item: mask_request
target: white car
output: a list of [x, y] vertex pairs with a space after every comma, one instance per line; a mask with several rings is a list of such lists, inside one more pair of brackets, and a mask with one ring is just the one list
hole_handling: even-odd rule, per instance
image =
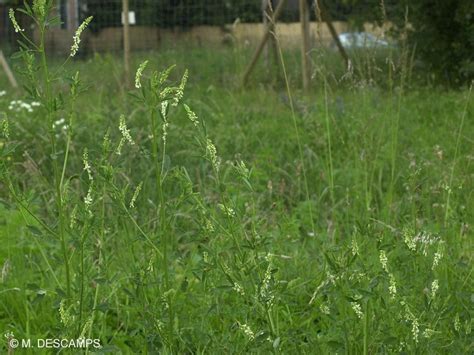
[[[370, 33], [364, 32], [346, 32], [338, 35], [338, 37], [342, 45], [345, 49], [349, 49], [372, 48], [376, 47], [381, 48], [388, 48], [392, 46], [390, 43], [385, 40], [381, 39]], [[332, 48], [336, 48], [336, 44], [334, 41], [331, 45]]]

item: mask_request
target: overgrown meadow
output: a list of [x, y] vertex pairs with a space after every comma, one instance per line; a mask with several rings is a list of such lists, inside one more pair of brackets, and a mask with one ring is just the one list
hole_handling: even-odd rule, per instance
[[[83, 352], [192, 354], [247, 353], [320, 354], [426, 353], [461, 354], [472, 353], [472, 237], [474, 202], [474, 104], [470, 88], [451, 90], [416, 84], [408, 47], [388, 53], [354, 53], [353, 69], [347, 70], [336, 53], [314, 50], [313, 90], [308, 94], [301, 93], [298, 54], [284, 51], [273, 68], [261, 64], [247, 88], [238, 84], [253, 49], [236, 46], [221, 48], [171, 47], [148, 53], [135, 53], [133, 90], [125, 87], [120, 55], [81, 55], [80, 34], [74, 38], [70, 57], [48, 56], [43, 47], [44, 33], [55, 23], [40, 0], [24, 11], [35, 19], [40, 36], [34, 41], [16, 24], [22, 49], [11, 57], [23, 88], [14, 92], [1, 72], [0, 113], [2, 136], [0, 143], [0, 268], [0, 327], [5, 335], [0, 348], [9, 353], [49, 353], [51, 349], [12, 349], [10, 339], [99, 339], [103, 348], [90, 347]], [[79, 353], [71, 348], [61, 352]]]

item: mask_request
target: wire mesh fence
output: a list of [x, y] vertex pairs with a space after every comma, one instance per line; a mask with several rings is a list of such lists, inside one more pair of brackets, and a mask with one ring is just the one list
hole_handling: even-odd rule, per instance
[[[236, 40], [249, 42], [257, 41], [263, 30], [262, 23], [265, 17], [263, 10], [269, 3], [275, 8], [281, 0], [128, 0], [131, 46], [131, 50], [154, 49], [164, 44], [184, 42], [198, 45], [231, 43]], [[82, 52], [119, 51], [123, 49], [123, 0], [55, 0], [55, 11], [62, 23], [48, 34], [47, 47], [51, 52], [64, 53], [68, 51], [73, 33], [83, 20], [89, 16], [95, 16], [82, 43]], [[287, 0], [279, 19], [284, 44], [294, 44], [299, 33], [297, 22], [299, 21], [299, 0]], [[9, 23], [8, 16], [8, 8], [21, 6], [21, 0], [0, 0], [0, 46], [5, 50], [14, 47], [17, 39]], [[335, 22], [346, 21], [349, 15], [361, 10], [343, 0], [328, 3], [328, 13]], [[306, 0], [310, 9], [309, 14], [313, 33], [313, 28], [318, 19], [315, 10], [316, 0]], [[19, 21], [26, 30], [34, 31], [27, 18], [18, 13]], [[343, 30], [348, 26], [343, 23], [337, 28]]]

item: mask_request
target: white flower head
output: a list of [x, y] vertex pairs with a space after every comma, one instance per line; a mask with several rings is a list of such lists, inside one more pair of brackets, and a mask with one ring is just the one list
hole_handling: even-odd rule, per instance
[[192, 111], [188, 105], [184, 104], [184, 107], [187, 114], [189, 120], [196, 126], [198, 126], [199, 123], [197, 115]]
[[239, 283], [235, 282], [234, 283], [233, 290], [235, 291], [242, 296], [246, 295], [245, 294], [245, 292], [243, 288]]
[[15, 17], [15, 13], [13, 9], [10, 8], [9, 11], [9, 17], [11, 21], [14, 28], [15, 33], [23, 32], [24, 30], [19, 25]]
[[415, 318], [413, 318], [412, 323], [412, 333], [413, 339], [415, 343], [418, 343], [419, 328], [419, 324], [417, 319]]
[[393, 274], [390, 273], [389, 276], [389, 292], [392, 298], [396, 298], [395, 297], [397, 293], [396, 281], [393, 275]]
[[357, 241], [355, 237], [353, 237], [351, 243], [351, 251], [354, 256], [357, 255], [359, 255], [359, 247]]
[[184, 90], [187, 82], [188, 76], [188, 70], [185, 70], [185, 71], [181, 80], [181, 82], [179, 86], [175, 92], [175, 97], [174, 95], [172, 106], [177, 106], [183, 97], [184, 95]]
[[85, 198], [84, 197], [84, 202], [85, 208], [91, 218], [92, 216], [91, 208], [93, 201], [92, 192], [93, 186], [93, 182], [91, 182], [89, 186], [87, 194]]
[[364, 315], [361, 308], [360, 304], [356, 302], [351, 302], [351, 305], [353, 310], [356, 314], [359, 319], [362, 319]]
[[432, 298], [435, 298], [437, 292], [439, 288], [439, 281], [436, 279], [432, 282], [431, 287], [431, 294]]
[[246, 324], [240, 324], [239, 322], [239, 327], [243, 332], [248, 339], [249, 341], [253, 341], [255, 338], [255, 334], [250, 327]]
[[388, 263], [388, 259], [384, 250], [381, 250], [379, 255], [379, 259], [383, 269], [387, 272], [388, 272], [388, 268], [387, 263]]
[[146, 67], [149, 61], [147, 60], [145, 60], [145, 61], [141, 63], [136, 72], [135, 79], [135, 86], [138, 90], [139, 89], [142, 87], [141, 82], [141, 78]]
[[92, 20], [94, 18], [91, 16], [87, 18], [86, 18], [78, 28], [75, 33], [73, 37], [73, 44], [71, 48], [70, 56], [73, 57], [76, 55], [79, 49], [79, 45], [81, 41], [81, 37], [80, 39], [82, 33], [86, 28]]
[[122, 135], [122, 137], [117, 148], [116, 153], [117, 155], [121, 155], [121, 151], [123, 146], [125, 142], [127, 142], [131, 145], [134, 145], [135, 143], [132, 138], [129, 130], [126, 124], [126, 120], [124, 115], [121, 115], [120, 118], [119, 125], [119, 129]]
[[88, 177], [91, 182], [93, 179], [92, 175], [92, 171], [91, 166], [88, 159], [88, 150], [86, 149], [84, 149], [83, 156], [83, 163], [84, 167], [83, 170], [87, 171]]
[[215, 146], [211, 140], [209, 139], [207, 139], [206, 144], [206, 148], [208, 156], [212, 164], [212, 165], [216, 171], [219, 169], [219, 160], [217, 154], [217, 150]]
[[161, 102], [161, 114], [164, 120], [165, 119], [166, 121], [168, 111], [169, 101], [167, 100]]
[[140, 182], [138, 186], [136, 188], [133, 195], [129, 205], [130, 208], [134, 208], [135, 207], [135, 203], [138, 196], [141, 190], [142, 186], [142, 182]]

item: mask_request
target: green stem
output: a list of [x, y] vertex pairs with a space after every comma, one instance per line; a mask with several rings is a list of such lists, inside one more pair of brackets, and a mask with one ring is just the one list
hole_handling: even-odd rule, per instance
[[327, 81], [324, 76], [324, 89], [325, 111], [326, 130], [327, 140], [327, 145], [329, 165], [330, 192], [330, 196], [332, 205], [332, 210], [334, 214], [335, 199], [334, 194], [334, 173], [332, 155], [332, 148], [331, 137], [330, 124], [329, 113], [328, 102], [327, 85]]
[[461, 139], [462, 131], [469, 104], [472, 91], [473, 85], [471, 84], [467, 97], [465, 105], [462, 113], [461, 120], [457, 136], [455, 149], [455, 153], [452, 166], [451, 167], [449, 182], [447, 192], [447, 196], [445, 212], [444, 221], [444, 225], [446, 228], [449, 215], [449, 209], [450, 199], [452, 191], [452, 184], [454, 177], [454, 173]]
[[363, 333], [363, 354], [366, 355], [368, 354], [368, 341], [369, 321], [370, 316], [369, 311], [369, 300], [367, 300], [366, 305], [365, 317]]
[[277, 45], [278, 53], [281, 64], [285, 82], [286, 89], [291, 109], [292, 119], [297, 141], [299, 156], [302, 168], [305, 190], [306, 195], [306, 199], [309, 205], [309, 212], [312, 232], [315, 233], [315, 228], [313, 215], [312, 206], [310, 198], [309, 187], [308, 183], [303, 151], [298, 125], [297, 123], [295, 110], [291, 91], [285, 63], [283, 56], [282, 50], [277, 36], [275, 36], [275, 41]]
[[53, 112], [52, 92], [49, 72], [45, 49], [45, 25], [41, 23], [40, 30], [40, 52], [45, 86], [44, 101], [46, 107], [47, 121], [49, 125], [53, 171], [56, 194], [55, 195], [56, 205], [58, 210], [59, 226], [59, 234], [63, 256], [66, 275], [66, 294], [69, 299], [71, 294], [69, 262], [67, 253], [67, 249], [65, 237], [65, 218], [63, 209], [62, 194], [62, 184], [57, 159], [56, 139], [53, 127], [53, 119], [52, 110]]

